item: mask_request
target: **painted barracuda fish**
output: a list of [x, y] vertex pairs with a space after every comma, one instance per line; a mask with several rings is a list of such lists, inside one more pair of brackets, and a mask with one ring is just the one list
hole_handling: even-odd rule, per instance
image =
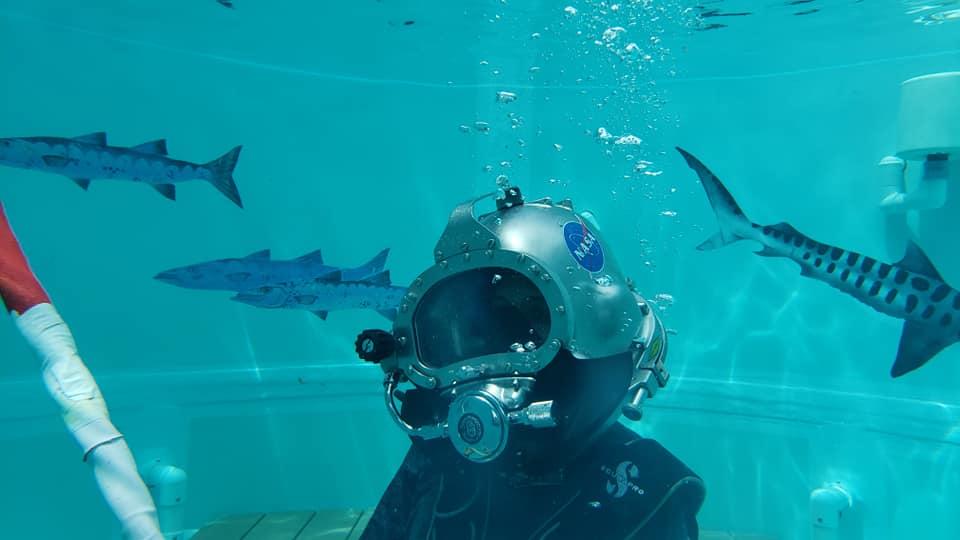
[[899, 377], [922, 366], [946, 347], [960, 340], [960, 293], [945, 282], [928, 258], [916, 244], [909, 243], [904, 257], [896, 263], [888, 264], [858, 253], [818, 242], [806, 236], [787, 223], [762, 226], [751, 222], [719, 179], [695, 157], [682, 149], [678, 148], [687, 163], [697, 174], [718, 220], [720, 231], [697, 247], [701, 250], [715, 249], [742, 240], [753, 240], [761, 244], [762, 249], [756, 253], [762, 256], [787, 258], [799, 264], [802, 275], [824, 282], [882, 313], [905, 321], [896, 358], [891, 370], [891, 377]]
[[329, 311], [352, 309], [372, 309], [391, 320], [395, 318], [396, 310], [407, 289], [403, 287], [392, 286], [390, 282], [389, 271], [382, 271], [361, 281], [353, 281], [318, 279], [308, 282], [269, 285], [237, 294], [232, 300], [263, 308], [278, 309], [298, 309], [311, 311], [322, 319], [326, 319]]
[[237, 146], [219, 158], [204, 164], [198, 164], [167, 157], [166, 141], [162, 139], [148, 142], [130, 148], [108, 146], [106, 132], [98, 132], [72, 138], [42, 137], [0, 138], [0, 164], [25, 169], [56, 173], [70, 178], [84, 190], [89, 188], [91, 180], [102, 179], [124, 180], [145, 183], [170, 200], [176, 200], [175, 184], [193, 180], [207, 181], [239, 207], [243, 205], [232, 175], [242, 147]]
[[156, 275], [155, 279], [173, 285], [185, 288], [211, 290], [224, 290], [238, 292], [254, 289], [269, 284], [303, 282], [318, 279], [332, 279], [354, 281], [359, 281], [383, 271], [390, 249], [384, 249], [366, 263], [354, 268], [342, 268], [325, 264], [320, 250], [316, 250], [296, 258], [288, 260], [273, 260], [270, 256], [270, 250], [262, 250], [241, 258], [231, 258], [215, 260], [167, 270]]

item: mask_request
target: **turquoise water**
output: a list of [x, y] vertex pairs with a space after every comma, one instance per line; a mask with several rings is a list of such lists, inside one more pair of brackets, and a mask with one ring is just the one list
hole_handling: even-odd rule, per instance
[[[681, 145], [700, 157], [722, 178], [750, 217], [761, 224], [787, 221], [815, 239], [887, 259], [878, 194], [880, 158], [895, 151], [900, 82], [914, 76], [956, 70], [960, 59], [960, 21], [951, 21], [950, 3], [926, 10], [912, 2], [715, 3], [704, 9], [669, 1], [612, 4], [592, 1], [424, 3], [365, 0], [345, 3], [236, 1], [233, 11], [208, 0], [145, 2], [0, 1], [0, 136], [74, 136], [103, 129], [114, 146], [167, 138], [171, 156], [202, 163], [244, 144], [235, 176], [246, 207], [240, 211], [207, 184], [182, 185], [175, 204], [143, 186], [103, 180], [84, 192], [63, 177], [0, 167], [0, 198], [34, 268], [76, 335], [83, 356], [100, 383], [115, 421], [139, 457], [164, 456], [190, 475], [184, 519], [193, 528], [228, 513], [374, 505], [406, 449], [406, 441], [383, 411], [378, 370], [355, 360], [352, 341], [360, 329], [387, 325], [375, 312], [336, 312], [325, 322], [305, 312], [260, 310], [229, 301], [229, 293], [173, 288], [151, 278], [167, 268], [269, 248], [281, 259], [321, 248], [330, 264], [356, 265], [388, 246], [393, 281], [403, 285], [432, 263], [432, 248], [455, 203], [493, 189], [502, 174], [532, 196], [571, 197], [578, 209], [593, 211], [620, 261], [648, 297], [660, 296], [664, 321], [674, 330], [668, 363], [674, 378], [634, 428], [659, 440], [705, 478], [709, 495], [699, 518], [703, 529], [809, 539], [808, 493], [826, 482], [842, 482], [855, 496], [855, 515], [866, 539], [949, 538], [960, 533], [953, 503], [960, 495], [956, 346], [905, 378], [889, 378], [902, 324], [800, 275], [789, 261], [757, 258], [746, 244], [706, 253], [694, 250], [717, 226], [697, 181], [671, 147]], [[113, 538], [116, 525], [40, 381], [38, 364], [9, 323], [0, 324], [1, 503], [5, 538]], [[920, 229], [920, 240], [947, 281], [960, 285], [960, 268], [949, 213], [944, 227]], [[616, 138], [634, 134], [642, 144], [615, 144], [597, 136], [600, 127]], [[500, 90], [517, 94], [514, 102], [497, 101]], [[709, 16], [712, 9], [746, 16]]]

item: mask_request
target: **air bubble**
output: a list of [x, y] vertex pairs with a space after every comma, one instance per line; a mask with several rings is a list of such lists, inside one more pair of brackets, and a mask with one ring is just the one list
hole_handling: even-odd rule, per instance
[[661, 312], [665, 311], [674, 304], [674, 298], [671, 294], [667, 293], [657, 293], [653, 299], [653, 302], [656, 306]]
[[515, 93], [507, 91], [498, 91], [496, 94], [496, 101], [502, 103], [511, 103], [517, 100], [517, 96]]
[[607, 141], [615, 137], [609, 133], [604, 127], [599, 127], [596, 132], [596, 137], [602, 141]]
[[638, 145], [642, 144], [642, 140], [638, 137], [634, 135], [625, 135], [616, 139], [614, 142], [615, 145]]
[[622, 33], [626, 32], [625, 28], [621, 27], [610, 27], [603, 31], [602, 37], [605, 41], [610, 42], [617, 39]]
[[613, 280], [611, 276], [607, 275], [602, 275], [594, 278], [594, 282], [599, 286], [604, 287], [608, 287], [613, 284]]

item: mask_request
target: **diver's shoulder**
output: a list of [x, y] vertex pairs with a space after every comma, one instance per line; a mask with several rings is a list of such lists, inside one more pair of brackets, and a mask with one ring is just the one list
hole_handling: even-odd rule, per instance
[[629, 507], [644, 506], [653, 510], [673, 498], [683, 499], [684, 504], [698, 510], [705, 496], [705, 489], [702, 479], [687, 464], [656, 440], [643, 437], [618, 422], [614, 425], [599, 439], [585, 465], [587, 470], [599, 475], [606, 496], [613, 502], [624, 504]]
[[632, 457], [639, 461], [646, 461], [667, 464], [673, 467], [678, 471], [685, 471], [691, 474], [696, 474], [685, 465], [682, 460], [661, 444], [657, 440], [641, 436], [621, 423], [617, 422], [608, 429], [598, 440], [592, 453], [594, 458], [618, 456], [626, 458]]

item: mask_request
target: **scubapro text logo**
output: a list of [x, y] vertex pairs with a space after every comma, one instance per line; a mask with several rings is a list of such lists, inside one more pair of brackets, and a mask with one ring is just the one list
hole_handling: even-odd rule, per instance
[[606, 485], [606, 490], [608, 494], [614, 498], [622, 498], [626, 493], [630, 492], [640, 495], [644, 495], [644, 490], [633, 481], [639, 478], [639, 469], [636, 464], [629, 461], [624, 461], [619, 464], [615, 470], [607, 466], [602, 466], [601, 470], [608, 478]]

